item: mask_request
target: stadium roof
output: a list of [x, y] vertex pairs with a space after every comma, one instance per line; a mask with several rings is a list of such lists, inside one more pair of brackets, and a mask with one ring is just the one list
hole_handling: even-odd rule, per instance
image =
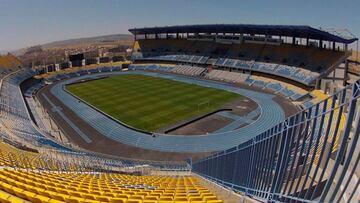
[[235, 33], [252, 34], [256, 34], [278, 36], [283, 36], [305, 38], [328, 41], [333, 41], [348, 44], [352, 43], [359, 39], [352, 37], [346, 37], [308, 26], [290, 25], [265, 25], [243, 24], [207, 24], [203, 25], [190, 25], [168, 26], [160, 27], [138, 28], [133, 28], [128, 30], [135, 35], [144, 34], [175, 33]]

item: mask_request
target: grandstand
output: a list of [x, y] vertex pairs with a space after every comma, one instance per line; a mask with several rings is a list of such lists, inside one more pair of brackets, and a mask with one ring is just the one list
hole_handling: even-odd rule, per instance
[[242, 83], [246, 80], [248, 76], [245, 74], [241, 73], [233, 72], [218, 70], [211, 70], [205, 77], [210, 79], [214, 79], [224, 81], [231, 82], [236, 83], [234, 82]]
[[[236, 25], [203, 25], [197, 26], [175, 26], [151, 28], [135, 28], [130, 30], [135, 36], [139, 48], [134, 49], [133, 57], [137, 60], [147, 61], [151, 60], [166, 61], [175, 61], [200, 64], [208, 64], [235, 69], [254, 71], [263, 73], [276, 75], [284, 78], [291, 79], [301, 84], [310, 85], [314, 85], [318, 84], [321, 75], [327, 74], [329, 70], [333, 70], [338, 64], [343, 62], [351, 54], [344, 45], [354, 42], [357, 39], [349, 39], [340, 37], [308, 26]], [[328, 42], [332, 46], [325, 47]], [[153, 38], [149, 37], [151, 34], [156, 37]], [[230, 34], [233, 36], [229, 37], [225, 34]], [[162, 39], [161, 36], [168, 36]], [[215, 59], [216, 63], [212, 63]]]
[[[347, 58], [349, 54], [348, 45], [358, 39], [347, 38], [307, 26], [245, 25], [189, 25], [130, 29], [135, 39], [132, 56], [132, 64], [115, 66], [103, 64], [55, 71], [40, 74], [38, 70], [20, 68], [20, 64], [2, 59], [0, 64], [1, 70], [6, 70], [0, 77], [0, 202], [77, 202], [168, 203], [274, 202], [358, 202], [360, 198], [359, 178], [360, 142], [360, 110], [359, 106], [360, 80], [344, 86], [334, 83], [331, 92], [326, 84], [334, 71], [344, 64], [345, 75], [339, 80], [347, 82]], [[227, 104], [213, 112], [187, 118], [171, 128], [193, 130], [200, 126], [214, 129], [205, 133], [192, 135], [167, 133], [163, 130], [154, 132], [138, 129], [112, 117], [111, 113], [103, 111], [101, 104], [94, 106], [84, 97], [70, 93], [65, 86], [74, 84], [86, 86], [89, 90], [82, 93], [90, 99], [99, 96], [119, 99], [119, 104], [110, 104], [119, 109], [118, 105], [133, 105], [132, 113], [142, 107], [148, 112], [156, 108], [180, 108], [179, 112], [186, 112], [180, 106], [169, 102], [199, 99], [189, 90], [195, 87], [203, 93], [219, 99], [226, 93], [241, 95], [242, 100]], [[120, 112], [134, 119], [152, 118], [170, 120], [175, 116], [159, 110], [146, 115], [133, 117], [123, 108]], [[133, 83], [106, 83], [117, 78], [133, 78]], [[211, 101], [201, 101], [191, 109], [200, 112], [202, 106], [211, 106]], [[117, 88], [123, 90], [122, 98], [115, 98], [116, 91], [106, 91]], [[134, 85], [136, 77], [151, 79], [155, 86], [144, 80]], [[151, 98], [153, 92], [171, 96], [171, 101], [167, 97]], [[101, 88], [90, 87], [101, 82]], [[95, 94], [95, 88], [104, 94]], [[143, 95], [148, 96], [148, 100], [143, 100]], [[172, 89], [169, 84], [176, 84]], [[151, 87], [145, 90], [144, 85]]]
[[178, 65], [180, 66], [175, 66], [171, 71], [171, 72], [176, 73], [192, 76], [200, 76], [205, 70], [204, 68], [196, 67], [185, 65]]

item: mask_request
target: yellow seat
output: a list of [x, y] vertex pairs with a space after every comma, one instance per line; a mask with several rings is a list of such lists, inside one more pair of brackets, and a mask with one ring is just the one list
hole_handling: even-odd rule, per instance
[[86, 189], [78, 189], [77, 191], [82, 193], [86, 193], [86, 194], [90, 193], [90, 191]]
[[118, 194], [114, 197], [118, 198], [127, 199], [131, 196], [130, 195], [124, 194], [123, 194]]
[[14, 188], [10, 185], [6, 183], [3, 183], [2, 186], [5, 191], [11, 194], [14, 194], [14, 190], [11, 188]]
[[109, 202], [109, 198], [105, 196], [95, 196], [95, 200], [97, 200], [103, 202]]
[[163, 194], [158, 192], [153, 192], [152, 191], [151, 196], [155, 196], [159, 197]]
[[201, 193], [200, 196], [203, 197], [209, 196], [213, 196], [213, 194], [209, 192], [204, 192], [206, 193]]
[[85, 200], [83, 198], [68, 196], [70, 197], [65, 198], [65, 202], [70, 203], [79, 203], [83, 200]]
[[177, 193], [176, 192], [175, 197], [186, 197], [187, 196], [186, 193]]
[[98, 203], [100, 202], [96, 200], [92, 200], [84, 199], [86, 200], [81, 200], [80, 203]]
[[144, 195], [145, 196], [150, 194], [150, 192], [147, 192], [141, 191], [136, 193], [138, 194], [136, 195]]
[[105, 192], [101, 195], [109, 197], [115, 197], [116, 194], [114, 194], [110, 192]]
[[124, 194], [133, 195], [137, 194], [136, 193], [132, 191], [125, 191]]
[[91, 191], [91, 194], [96, 195], [101, 195], [101, 193], [96, 191]]
[[52, 191], [42, 190], [41, 192], [40, 190], [38, 194], [48, 197], [51, 197], [51, 193], [54, 193]]
[[49, 203], [63, 203], [63, 201], [60, 201], [55, 199], [51, 199], [50, 198]]
[[145, 200], [147, 199], [143, 200], [143, 203], [158, 203], [158, 200]]
[[136, 199], [129, 199], [125, 202], [128, 203], [142, 203], [142, 200]]
[[24, 203], [25, 201], [26, 200], [21, 199], [10, 194], [0, 190], [0, 202], [5, 203]]
[[162, 196], [158, 199], [161, 201], [173, 201], [173, 198], [169, 196]]
[[11, 194], [13, 194], [21, 198], [27, 199], [26, 198], [28, 197], [24, 194], [24, 190], [19, 188], [13, 188], [14, 193]]
[[22, 192], [25, 198], [26, 199], [30, 201], [32, 201], [32, 196], [33, 198], [36, 194], [32, 192], [26, 191], [24, 191]]
[[59, 193], [69, 195], [69, 191], [65, 189], [60, 188], [56, 188], [56, 192]]
[[42, 196], [43, 195], [36, 195], [31, 197], [30, 196], [30, 201], [34, 203], [45, 203], [50, 201], [50, 198]]
[[52, 199], [58, 200], [61, 201], [65, 201], [65, 199], [69, 197], [69, 195], [65, 195], [56, 193], [50, 193]]
[[187, 201], [187, 198], [185, 197], [176, 197], [175, 196], [174, 201]]
[[160, 198], [158, 196], [150, 195], [147, 196], [146, 195], [144, 199], [147, 200], [157, 200]]
[[125, 198], [111, 198], [110, 201], [110, 203], [124, 203], [128, 200]]
[[83, 198], [90, 200], [95, 200], [95, 196], [91, 194], [87, 194], [83, 193], [81, 194]]
[[7, 200], [10, 198], [10, 194], [9, 194], [5, 192], [0, 190], [0, 202], [9, 203], [11, 203], [10, 200]]
[[78, 197], [82, 197], [82, 195], [78, 192], [68, 191], [69, 195], [71, 196]]
[[215, 196], [204, 196], [203, 199], [204, 200], [208, 201], [213, 200], [217, 200], [217, 197]]
[[200, 201], [204, 200], [200, 197], [198, 196], [192, 196], [194, 197], [189, 197], [187, 198], [191, 201]]
[[144, 199], [144, 195], [133, 195], [132, 194], [131, 199], [136, 199], [143, 200]]
[[210, 203], [223, 203], [223, 201], [221, 200], [208, 200], [205, 202]]
[[56, 192], [56, 188], [52, 186], [46, 186], [46, 190], [48, 191], [51, 191]]

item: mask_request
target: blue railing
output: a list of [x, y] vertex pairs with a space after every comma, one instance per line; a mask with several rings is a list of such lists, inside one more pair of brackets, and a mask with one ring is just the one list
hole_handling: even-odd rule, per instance
[[212, 155], [202, 160], [193, 163], [192, 171], [233, 190], [263, 201], [278, 202], [308, 202], [312, 201], [329, 202], [357, 202], [359, 197], [359, 180], [355, 175], [359, 170], [358, 163], [360, 159], [360, 153], [356, 146], [360, 146], [359, 136], [360, 130], [359, 113], [360, 80], [336, 93], [327, 99], [304, 110], [288, 118], [274, 127], [269, 129], [252, 139], [236, 147]]

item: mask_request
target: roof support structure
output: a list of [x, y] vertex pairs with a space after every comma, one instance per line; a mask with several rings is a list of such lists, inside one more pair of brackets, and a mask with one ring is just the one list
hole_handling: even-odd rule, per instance
[[355, 36], [347, 37], [337, 35], [333, 33], [307, 26], [283, 25], [265, 25], [243, 24], [209, 24], [207, 25], [193, 25], [171, 26], [160, 27], [140, 28], [134, 28], [129, 30], [133, 35], [140, 34], [138, 35], [161, 33], [170, 33], [168, 34], [177, 33], [224, 33], [222, 34], [230, 33], [245, 34], [254, 35], [277, 36], [283, 36], [299, 38], [307, 38], [315, 40], [330, 41], [334, 41], [338, 43], [350, 44], [358, 40]]

